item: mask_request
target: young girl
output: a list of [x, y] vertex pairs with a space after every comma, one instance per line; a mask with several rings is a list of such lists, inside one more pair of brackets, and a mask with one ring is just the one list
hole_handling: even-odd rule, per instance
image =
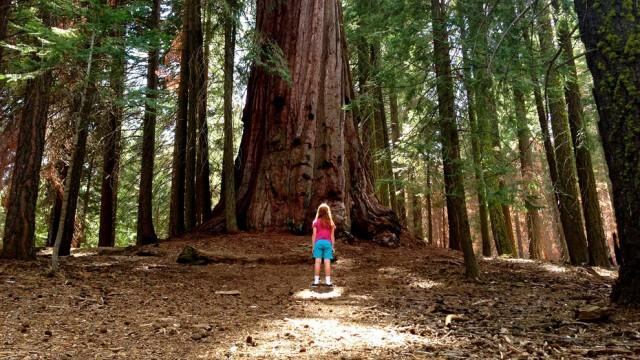
[[318, 286], [320, 277], [321, 264], [324, 259], [326, 280], [325, 284], [328, 286], [333, 286], [330, 276], [331, 270], [331, 261], [333, 258], [333, 252], [335, 244], [335, 236], [334, 238], [335, 225], [332, 219], [331, 211], [328, 205], [323, 203], [318, 208], [315, 220], [313, 221], [312, 248], [313, 256], [315, 259], [315, 264], [314, 268], [315, 274], [312, 287]]

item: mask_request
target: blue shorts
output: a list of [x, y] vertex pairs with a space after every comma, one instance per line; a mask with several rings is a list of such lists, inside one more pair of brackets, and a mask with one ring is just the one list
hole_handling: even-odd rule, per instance
[[332, 244], [330, 240], [320, 239], [315, 242], [313, 249], [313, 257], [317, 259], [329, 259], [329, 260], [333, 259], [333, 253]]

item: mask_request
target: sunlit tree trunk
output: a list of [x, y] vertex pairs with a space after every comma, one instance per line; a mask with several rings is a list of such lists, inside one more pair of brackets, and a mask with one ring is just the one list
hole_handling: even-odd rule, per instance
[[568, 108], [568, 117], [576, 163], [577, 172], [581, 198], [581, 202], [585, 223], [589, 255], [589, 264], [597, 266], [607, 267], [611, 266], [609, 259], [610, 254], [606, 242], [592, 161], [588, 143], [588, 133], [584, 123], [583, 108], [579, 86], [570, 31], [566, 20], [562, 20], [558, 26], [558, 39], [563, 52], [568, 72], [565, 85], [565, 96]]
[[[224, 85], [224, 132], [223, 177], [224, 199], [235, 199], [235, 172], [233, 160], [234, 151], [233, 144], [233, 89], [234, 67], [234, 60], [236, 33], [235, 13], [235, 1], [227, 0], [228, 12], [224, 21], [225, 42]], [[236, 201], [224, 201], [225, 227], [226, 231], [232, 233], [238, 231], [236, 215]]]
[[[137, 245], [144, 245], [157, 242], [157, 237], [153, 221], [153, 179], [155, 156], [155, 131], [157, 115], [158, 66], [159, 60], [159, 45], [157, 40], [153, 40], [148, 55], [147, 83], [145, 109], [143, 121], [140, 180], [140, 184], [138, 197], [137, 232]], [[153, 0], [153, 4], [151, 16], [151, 30], [155, 35], [159, 30], [161, 0]]]
[[[569, 257], [572, 264], [586, 264], [589, 260], [587, 244], [579, 201], [579, 196], [576, 175], [574, 154], [564, 98], [562, 83], [556, 67], [552, 65], [548, 68], [546, 82], [546, 92], [548, 100], [557, 164], [557, 176], [556, 190], [558, 195], [560, 215], [569, 253]], [[538, 19], [538, 28], [540, 40], [540, 49], [546, 58], [551, 59], [555, 51], [553, 40], [553, 30], [548, 7], [542, 7]]]
[[639, 10], [636, 3], [622, 0], [589, 2], [576, 0], [575, 4], [578, 16], [581, 34], [586, 50], [587, 62], [594, 81], [594, 94], [600, 119], [599, 127], [613, 189], [613, 203], [615, 209], [622, 261], [618, 278], [612, 292], [612, 300], [617, 303], [626, 304], [640, 304], [640, 211], [640, 133], [640, 79], [637, 75], [640, 71], [640, 59], [638, 55], [638, 23], [640, 19]]
[[451, 62], [449, 52], [449, 43], [446, 25], [444, 4], [439, 0], [431, 0], [435, 73], [437, 77], [438, 105], [440, 126], [442, 142], [442, 153], [445, 182], [445, 187], [449, 225], [450, 248], [461, 248], [464, 254], [466, 273], [467, 277], [476, 278], [480, 275], [473, 248], [466, 208], [466, 204], [458, 135], [454, 105], [453, 81], [451, 71]]
[[183, 28], [181, 36], [180, 78], [177, 99], [177, 111], [175, 131], [172, 172], [169, 235], [174, 236], [182, 235], [185, 231], [185, 178], [187, 139], [188, 94], [190, 50], [187, 25], [189, 21], [191, 7], [187, 3], [194, 0], [186, 0], [183, 12]]
[[[391, 120], [391, 131], [392, 149], [395, 150], [395, 147], [399, 144], [402, 125], [398, 104], [396, 89], [392, 89], [389, 93], [390, 114]], [[394, 211], [398, 216], [401, 223], [404, 224], [406, 219], [406, 213], [404, 201], [405, 194], [400, 172], [393, 171], [393, 178], [394, 182], [392, 191], [394, 192], [396, 199]]]

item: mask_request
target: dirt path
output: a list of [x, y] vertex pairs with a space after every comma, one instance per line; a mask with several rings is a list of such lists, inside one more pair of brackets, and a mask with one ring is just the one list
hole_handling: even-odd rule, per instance
[[[63, 261], [63, 274], [52, 277], [47, 274], [48, 257], [42, 256], [36, 263], [0, 262], [0, 359], [239, 359], [243, 358], [280, 359], [358, 359], [583, 357], [590, 356], [640, 358], [640, 312], [615, 308], [610, 319], [599, 323], [576, 321], [575, 310], [587, 304], [606, 306], [614, 273], [523, 261], [487, 260], [482, 262], [483, 283], [474, 283], [463, 280], [460, 254], [441, 249], [425, 248], [383, 249], [364, 243], [351, 246], [338, 244], [339, 261], [334, 267], [336, 288], [310, 291], [311, 265], [216, 264], [203, 266], [180, 265], [174, 262], [177, 255], [186, 243], [205, 250], [239, 254], [296, 254], [309, 252], [308, 238], [283, 235], [241, 234], [234, 237], [223, 236], [196, 240], [173, 241], [145, 249], [148, 256], [101, 254], [85, 250]], [[215, 292], [238, 290], [240, 295], [222, 295]]]

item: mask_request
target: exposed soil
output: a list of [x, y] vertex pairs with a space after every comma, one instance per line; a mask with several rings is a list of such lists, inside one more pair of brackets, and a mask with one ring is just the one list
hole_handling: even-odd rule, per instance
[[[492, 259], [481, 261], [482, 282], [465, 281], [460, 253], [425, 246], [385, 249], [366, 243], [338, 244], [339, 261], [333, 267], [336, 287], [311, 290], [312, 266], [309, 238], [286, 235], [244, 233], [239, 235], [177, 240], [126, 252], [83, 250], [63, 260], [61, 274], [48, 274], [49, 255], [44, 254], [32, 263], [0, 261], [0, 359], [236, 359], [247, 358], [274, 359], [400, 359], [431, 358], [564, 358], [595, 357], [640, 358], [640, 310], [612, 307], [607, 318], [608, 296], [616, 273], [598, 269], [577, 268], [520, 260]], [[177, 254], [188, 244], [202, 250], [240, 256], [309, 254], [309, 264], [283, 265], [257, 262], [223, 263], [200, 266], [176, 264]], [[587, 314], [576, 319], [576, 311], [587, 306]], [[593, 313], [598, 320], [588, 320]]]

